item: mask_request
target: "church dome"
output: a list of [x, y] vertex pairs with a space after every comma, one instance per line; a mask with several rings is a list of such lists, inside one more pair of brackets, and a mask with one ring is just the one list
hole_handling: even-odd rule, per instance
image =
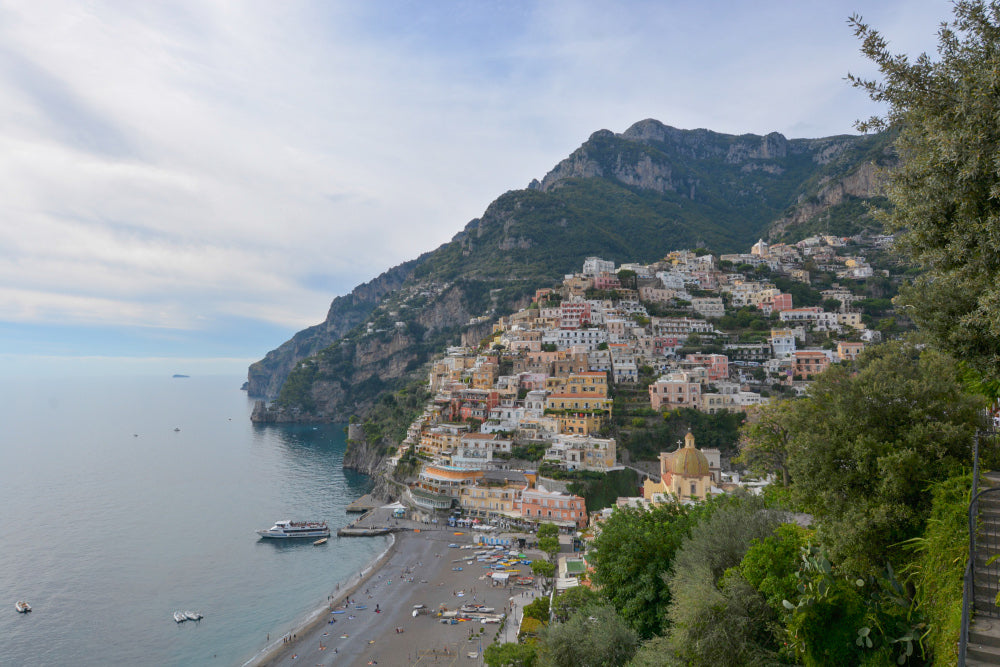
[[710, 475], [708, 460], [704, 454], [694, 447], [694, 436], [689, 432], [685, 439], [685, 446], [674, 452], [671, 461], [671, 473], [686, 477], [702, 477]]
[[708, 461], [704, 454], [698, 450], [693, 448], [682, 448], [675, 453], [672, 461], [671, 470], [673, 474], [688, 477], [701, 477], [710, 475]]

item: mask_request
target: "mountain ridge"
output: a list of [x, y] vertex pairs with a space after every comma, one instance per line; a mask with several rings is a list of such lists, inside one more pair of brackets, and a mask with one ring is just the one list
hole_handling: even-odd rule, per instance
[[[394, 267], [333, 301], [324, 322], [304, 330], [249, 367], [247, 389], [251, 396], [278, 399], [272, 406], [255, 409], [256, 421], [341, 421], [366, 411], [382, 392], [396, 388], [443, 346], [456, 342], [474, 318], [508, 313], [523, 303], [538, 285], [550, 283], [579, 268], [584, 257], [595, 254], [616, 261], [654, 261], [675, 248], [705, 246], [718, 253], [744, 250], [758, 238], [786, 239], [813, 225], [837, 225], [845, 231], [874, 223], [865, 220], [863, 200], [871, 196], [877, 167], [892, 163], [887, 135], [789, 139], [778, 133], [730, 135], [703, 129], [683, 131], [646, 118], [620, 134], [600, 129], [541, 179], [532, 181], [526, 189], [504, 192], [442, 246]], [[362, 353], [373, 339], [380, 342], [373, 353]]]

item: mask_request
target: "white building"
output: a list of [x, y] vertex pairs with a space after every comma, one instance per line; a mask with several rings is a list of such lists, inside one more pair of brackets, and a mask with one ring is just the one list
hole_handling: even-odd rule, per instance
[[597, 276], [603, 273], [615, 273], [615, 263], [612, 261], [604, 260], [597, 257], [589, 257], [584, 260], [582, 274], [585, 276]]
[[612, 439], [596, 438], [592, 436], [560, 434], [555, 439], [545, 454], [545, 460], [572, 470], [576, 469], [603, 472], [616, 468], [616, 441]]

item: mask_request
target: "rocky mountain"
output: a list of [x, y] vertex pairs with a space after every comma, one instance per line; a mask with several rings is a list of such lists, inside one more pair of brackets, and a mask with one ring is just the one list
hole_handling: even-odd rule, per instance
[[889, 136], [839, 136], [816, 139], [787, 139], [779, 134], [735, 136], [704, 130], [680, 130], [646, 119], [618, 134], [601, 129], [546, 175], [525, 189], [503, 193], [449, 242], [333, 300], [326, 321], [299, 333], [249, 368], [247, 388], [251, 395], [276, 401], [259, 404], [253, 418], [258, 421], [340, 421], [365, 413], [384, 391], [398, 388], [443, 346], [484, 336], [483, 320], [522, 307], [537, 286], [554, 283], [565, 274], [579, 269], [585, 257], [593, 255], [616, 261], [655, 261], [673, 249], [705, 246], [718, 253], [745, 250], [758, 238], [791, 239], [818, 231], [844, 235], [874, 224], [865, 213], [864, 200], [871, 197], [876, 169], [892, 160]]

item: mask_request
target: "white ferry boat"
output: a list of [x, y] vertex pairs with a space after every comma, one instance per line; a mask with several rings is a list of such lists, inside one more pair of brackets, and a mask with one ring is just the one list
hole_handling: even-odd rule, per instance
[[326, 522], [313, 522], [307, 521], [301, 522], [297, 522], [289, 520], [281, 520], [276, 522], [270, 529], [263, 529], [255, 531], [263, 538], [321, 538], [330, 536], [330, 530]]

